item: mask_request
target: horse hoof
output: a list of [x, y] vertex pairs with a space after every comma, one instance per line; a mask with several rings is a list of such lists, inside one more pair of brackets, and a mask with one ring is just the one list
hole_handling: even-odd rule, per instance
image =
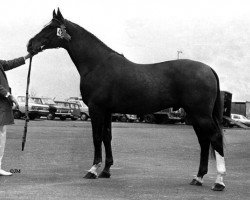
[[89, 172], [83, 177], [86, 179], [96, 179], [97, 177], [98, 176], [90, 172]]
[[212, 188], [213, 191], [223, 191], [225, 188], [225, 186], [221, 184], [217, 183], [216, 182]]
[[193, 179], [190, 183], [190, 185], [202, 186], [202, 183], [198, 181], [195, 179]]
[[110, 178], [111, 175], [110, 172], [102, 171], [98, 177], [101, 178]]

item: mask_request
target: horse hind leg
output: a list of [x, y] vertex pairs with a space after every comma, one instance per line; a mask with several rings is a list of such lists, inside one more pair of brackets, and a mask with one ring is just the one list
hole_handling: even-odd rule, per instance
[[201, 146], [201, 150], [200, 165], [196, 180], [202, 182], [203, 175], [207, 173], [208, 160], [209, 150], [209, 146], [211, 145], [215, 152], [216, 161], [217, 165], [217, 169], [218, 173], [217, 178], [213, 187], [212, 186], [212, 190], [218, 191], [222, 191], [225, 187], [225, 185], [223, 182], [223, 175], [224, 177], [226, 171], [225, 164], [223, 148], [223, 139], [220, 127], [212, 117], [203, 116], [203, 117], [200, 116], [196, 118], [194, 128], [198, 137], [199, 142]]
[[202, 136], [202, 132], [198, 125], [195, 125], [194, 123], [193, 127], [197, 135], [201, 150], [200, 155], [200, 163], [198, 173], [190, 183], [190, 185], [202, 186], [203, 182], [203, 177], [206, 173], [207, 175], [208, 168], [209, 152], [210, 142], [209, 138], [205, 137]]
[[212, 136], [211, 140], [211, 144], [215, 154], [216, 163], [217, 173], [217, 177], [214, 185], [212, 188], [212, 190], [216, 191], [220, 191], [224, 190], [225, 186], [224, 181], [223, 183], [223, 178], [226, 174], [225, 160], [224, 156], [223, 143], [223, 136], [221, 132], [221, 130], [219, 126], [217, 126], [218, 131]]

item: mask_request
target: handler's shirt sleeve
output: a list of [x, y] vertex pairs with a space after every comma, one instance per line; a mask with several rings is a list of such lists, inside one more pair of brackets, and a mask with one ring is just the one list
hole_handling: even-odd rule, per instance
[[0, 86], [0, 96], [6, 97], [6, 96], [8, 92], [1, 84]]
[[19, 57], [21, 58], [17, 58], [12, 60], [4, 61], [6, 60], [0, 60], [0, 62], [3, 67], [4, 71], [7, 71], [20, 66], [24, 64], [25, 64], [25, 60], [24, 57]]

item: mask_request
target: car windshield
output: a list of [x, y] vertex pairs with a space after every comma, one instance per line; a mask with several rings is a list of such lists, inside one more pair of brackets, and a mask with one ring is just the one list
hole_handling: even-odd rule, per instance
[[42, 100], [44, 104], [47, 104], [54, 105], [55, 103], [52, 99], [48, 98], [43, 98]]
[[75, 104], [72, 104], [71, 102], [70, 106], [71, 108], [75, 108]]
[[29, 99], [29, 103], [35, 103], [33, 99]]
[[62, 107], [70, 108], [68, 103], [62, 102], [56, 102], [56, 105]]
[[36, 104], [43, 104], [40, 98], [32, 98]]
[[[17, 101], [22, 102], [26, 102], [26, 97], [22, 96], [18, 96], [20, 97], [17, 97]], [[29, 98], [29, 101], [27, 102], [31, 103], [35, 103], [33, 99]]]
[[247, 120], [247, 119], [245, 116], [241, 115], [232, 115], [232, 118], [235, 119], [242, 119]]

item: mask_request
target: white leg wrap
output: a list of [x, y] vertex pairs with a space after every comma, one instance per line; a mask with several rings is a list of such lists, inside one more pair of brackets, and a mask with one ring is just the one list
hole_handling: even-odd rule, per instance
[[225, 188], [225, 184], [223, 182], [223, 176], [220, 174], [218, 174], [216, 179], [215, 183], [218, 183], [224, 186]]
[[217, 151], [215, 151], [216, 161], [217, 170], [218, 174], [215, 182], [216, 183], [223, 185], [225, 188], [225, 184], [223, 182], [223, 175], [227, 174], [226, 173], [225, 162], [224, 156], [223, 158]]
[[217, 170], [219, 174], [224, 174], [226, 173], [225, 162], [224, 157], [223, 157], [216, 151], [215, 150], [216, 162]]
[[194, 179], [201, 183], [203, 183], [203, 179], [200, 177], [195, 176]]
[[100, 166], [101, 168], [101, 162], [97, 164], [92, 166], [91, 169], [87, 172], [90, 172], [96, 175], [97, 177], [97, 170]]

